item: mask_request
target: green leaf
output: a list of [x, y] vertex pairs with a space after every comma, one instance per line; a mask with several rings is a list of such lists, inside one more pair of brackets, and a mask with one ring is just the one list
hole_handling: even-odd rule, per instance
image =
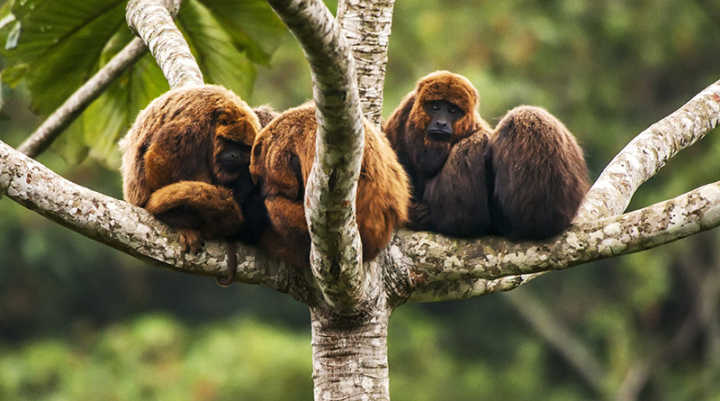
[[[2, 54], [9, 67], [19, 64], [27, 64], [28, 68], [23, 70], [21, 76], [26, 79], [32, 96], [31, 100], [33, 111], [43, 115], [49, 114], [90, 77], [97, 67], [97, 60], [108, 39], [123, 25], [124, 2], [117, 0], [86, 0], [81, 2], [65, 0], [30, 0], [14, 3], [12, 10], [21, 28], [14, 27], [8, 35]], [[16, 31], [18, 36], [13, 36]]]
[[[90, 105], [83, 115], [84, 133], [84, 141], [91, 149], [90, 156], [105, 161], [110, 167], [118, 167], [120, 158], [117, 142], [129, 129], [139, 111], [149, 104], [151, 100], [168, 90], [169, 86], [161, 71], [150, 54], [146, 54], [131, 68], [118, 77], [104, 93]], [[132, 38], [130, 31], [122, 31], [110, 40], [100, 57], [101, 61], [108, 60]]]
[[199, 0], [212, 14], [226, 30], [233, 39], [233, 45], [240, 50], [246, 50], [248, 56], [253, 62], [265, 65], [269, 64], [270, 57], [277, 48], [284, 37], [288, 32], [282, 22], [267, 3], [266, 1], [210, 0]]
[[84, 129], [82, 119], [77, 119], [66, 128], [64, 132], [52, 145], [52, 149], [56, 152], [61, 155], [62, 159], [69, 165], [73, 165], [78, 164], [87, 158], [89, 152], [89, 148], [84, 139]]
[[[126, 0], [24, 0], [7, 2], [0, 7], [0, 55], [4, 63], [2, 82], [12, 85], [25, 81], [30, 91], [32, 110], [41, 115], [49, 115], [133, 38], [124, 19]], [[222, 84], [244, 97], [250, 96], [255, 78], [255, 63], [268, 64], [271, 55], [286, 32], [284, 26], [264, 0], [223, 1], [219, 0], [185, 0], [176, 22], [184, 33], [208, 83]], [[119, 156], [115, 144], [130, 126], [138, 112], [152, 100], [168, 89], [167, 82], [149, 54], [123, 74], [82, 115], [82, 123], [75, 126], [82, 134], [76, 132], [60, 146], [56, 146], [68, 160], [74, 160], [86, 153], [86, 146], [90, 147], [90, 155], [113, 165], [118, 164]]]
[[[245, 52], [240, 53], [233, 45], [233, 40], [231, 36], [222, 26], [208, 9], [197, 0], [185, 0], [179, 16], [179, 21], [185, 33], [189, 44], [194, 55], [205, 75], [204, 79], [208, 83], [214, 83], [221, 84], [234, 91], [242, 97], [248, 97], [251, 93], [256, 72], [254, 66], [246, 56]], [[212, 46], [206, 45], [212, 42]]]

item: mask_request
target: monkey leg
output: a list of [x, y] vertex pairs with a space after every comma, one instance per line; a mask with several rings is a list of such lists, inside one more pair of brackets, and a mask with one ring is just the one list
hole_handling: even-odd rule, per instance
[[181, 231], [181, 239], [187, 250], [197, 250], [203, 238], [217, 238], [231, 236], [241, 230], [244, 219], [240, 208], [235, 201], [231, 190], [198, 181], [181, 181], [163, 187], [152, 193], [145, 207], [150, 212], [169, 225]]
[[488, 200], [488, 189], [485, 156], [488, 143], [487, 133], [479, 131], [460, 141], [453, 147], [449, 156], [441, 171], [426, 184], [423, 196], [423, 204], [427, 205], [427, 213], [419, 223], [423, 225], [422, 229], [434, 231], [449, 235], [464, 237], [476, 237], [489, 234], [491, 230], [490, 215]]
[[492, 173], [493, 188], [490, 201], [493, 224], [498, 232], [513, 239], [541, 240], [557, 235], [569, 226], [589, 186], [587, 169], [582, 151], [574, 137], [561, 122], [542, 108], [527, 106], [520, 106], [508, 112], [498, 125], [490, 143], [490, 150], [487, 157]]
[[425, 204], [421, 202], [412, 202], [408, 209], [408, 219], [407, 228], [414, 230], [432, 230], [431, 215], [430, 208]]
[[269, 253], [286, 261], [298, 267], [309, 267], [310, 240], [302, 202], [293, 201], [281, 196], [266, 197], [265, 204], [270, 222], [270, 229], [265, 231], [260, 241], [260, 246]]

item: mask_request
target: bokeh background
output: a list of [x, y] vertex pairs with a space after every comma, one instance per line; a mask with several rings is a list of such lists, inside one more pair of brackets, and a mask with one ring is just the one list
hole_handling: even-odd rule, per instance
[[[212, 278], [185, 275], [158, 269], [67, 230], [6, 199], [0, 199], [0, 400], [312, 400], [309, 314], [305, 308], [287, 296], [248, 284], [219, 289]], [[389, 340], [392, 401], [491, 400], [720, 400], [720, 231], [716, 229], [660, 248], [545, 275], [519, 290], [464, 301], [402, 306], [392, 315]], [[441, 68], [464, 74], [479, 88], [481, 115], [495, 124], [507, 109], [520, 104], [542, 105], [561, 119], [583, 144], [593, 179], [630, 138], [671, 112], [720, 77], [720, 2], [713, 0], [650, 0], [636, 1], [546, 0], [542, 1], [400, 0], [396, 3], [386, 79], [384, 114], [386, 118], [419, 77]], [[309, 71], [296, 41], [287, 33], [280, 35], [270, 61], [254, 69], [255, 82], [242, 83], [244, 95], [252, 105], [269, 104], [280, 111], [311, 98]], [[632, 210], [672, 197], [720, 178], [720, 133], [714, 132], [672, 161], [634, 196]], [[111, 146], [102, 152], [85, 149], [65, 138], [38, 159], [68, 179], [121, 199], [116, 149]], [[31, 80], [3, 84], [0, 139], [16, 147], [50, 111], [37, 106]], [[104, 129], [104, 115], [96, 113], [93, 128]]]

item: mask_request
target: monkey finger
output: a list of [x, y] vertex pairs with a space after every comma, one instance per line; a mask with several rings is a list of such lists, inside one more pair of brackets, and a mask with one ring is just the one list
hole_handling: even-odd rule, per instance
[[235, 280], [237, 265], [236, 245], [232, 242], [228, 242], [227, 247], [227, 268], [224, 274], [220, 275], [216, 277], [216, 283], [220, 286], [225, 288], [230, 286]]
[[199, 232], [197, 230], [189, 229], [180, 229], [180, 242], [183, 246], [184, 252], [197, 253], [202, 246], [204, 241], [202, 239]]

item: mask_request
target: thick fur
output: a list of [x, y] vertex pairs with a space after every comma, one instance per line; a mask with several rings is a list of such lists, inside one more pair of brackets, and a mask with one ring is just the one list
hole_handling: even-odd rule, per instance
[[[485, 153], [490, 130], [488, 125], [479, 115], [476, 110], [478, 99], [477, 91], [465, 77], [446, 71], [437, 71], [419, 80], [416, 87], [393, 113], [383, 128], [411, 180], [413, 188], [413, 200], [410, 210], [410, 229], [429, 230], [456, 236], [480, 236], [490, 233], [490, 224], [485, 166]], [[440, 100], [451, 102], [463, 110], [464, 115], [453, 123], [453, 134], [450, 141], [436, 141], [426, 131], [431, 119], [422, 107], [425, 102]]]
[[582, 151], [575, 138], [559, 120], [542, 108], [527, 106], [519, 106], [507, 113], [497, 126], [491, 140], [487, 157], [492, 173], [491, 213], [494, 227], [498, 233], [516, 240], [535, 240], [544, 239], [557, 235], [569, 226], [576, 213], [581, 202], [589, 187], [588, 172]]
[[[260, 129], [258, 117], [243, 101], [232, 92], [222, 87], [209, 85], [204, 87], [174, 89], [156, 99], [139, 114], [133, 126], [120, 144], [124, 153], [122, 166], [124, 199], [128, 202], [145, 208], [167, 223], [183, 231], [184, 238], [191, 240], [188, 246], [195, 247], [197, 238], [215, 238], [239, 235], [246, 240], [258, 239], [264, 212], [259, 195], [251, 181], [248, 168], [251, 146]], [[244, 167], [228, 169], [219, 162], [220, 155], [230, 146], [248, 149]]]
[[[304, 191], [314, 158], [317, 125], [314, 105], [308, 104], [284, 112], [263, 129], [254, 144], [250, 168], [253, 177], [261, 188], [270, 222], [270, 228], [263, 236], [260, 247], [294, 265], [304, 267], [309, 265], [310, 240], [303, 207]], [[407, 177], [384, 135], [369, 123], [365, 121], [365, 146], [356, 199], [356, 209], [357, 221], [363, 247], [363, 260], [372, 260], [388, 243], [394, 230], [406, 221], [409, 201], [409, 186]]]
[[269, 124], [273, 119], [280, 115], [280, 113], [276, 111], [269, 106], [264, 105], [254, 108], [253, 110], [258, 118], [261, 128], [263, 128]]

